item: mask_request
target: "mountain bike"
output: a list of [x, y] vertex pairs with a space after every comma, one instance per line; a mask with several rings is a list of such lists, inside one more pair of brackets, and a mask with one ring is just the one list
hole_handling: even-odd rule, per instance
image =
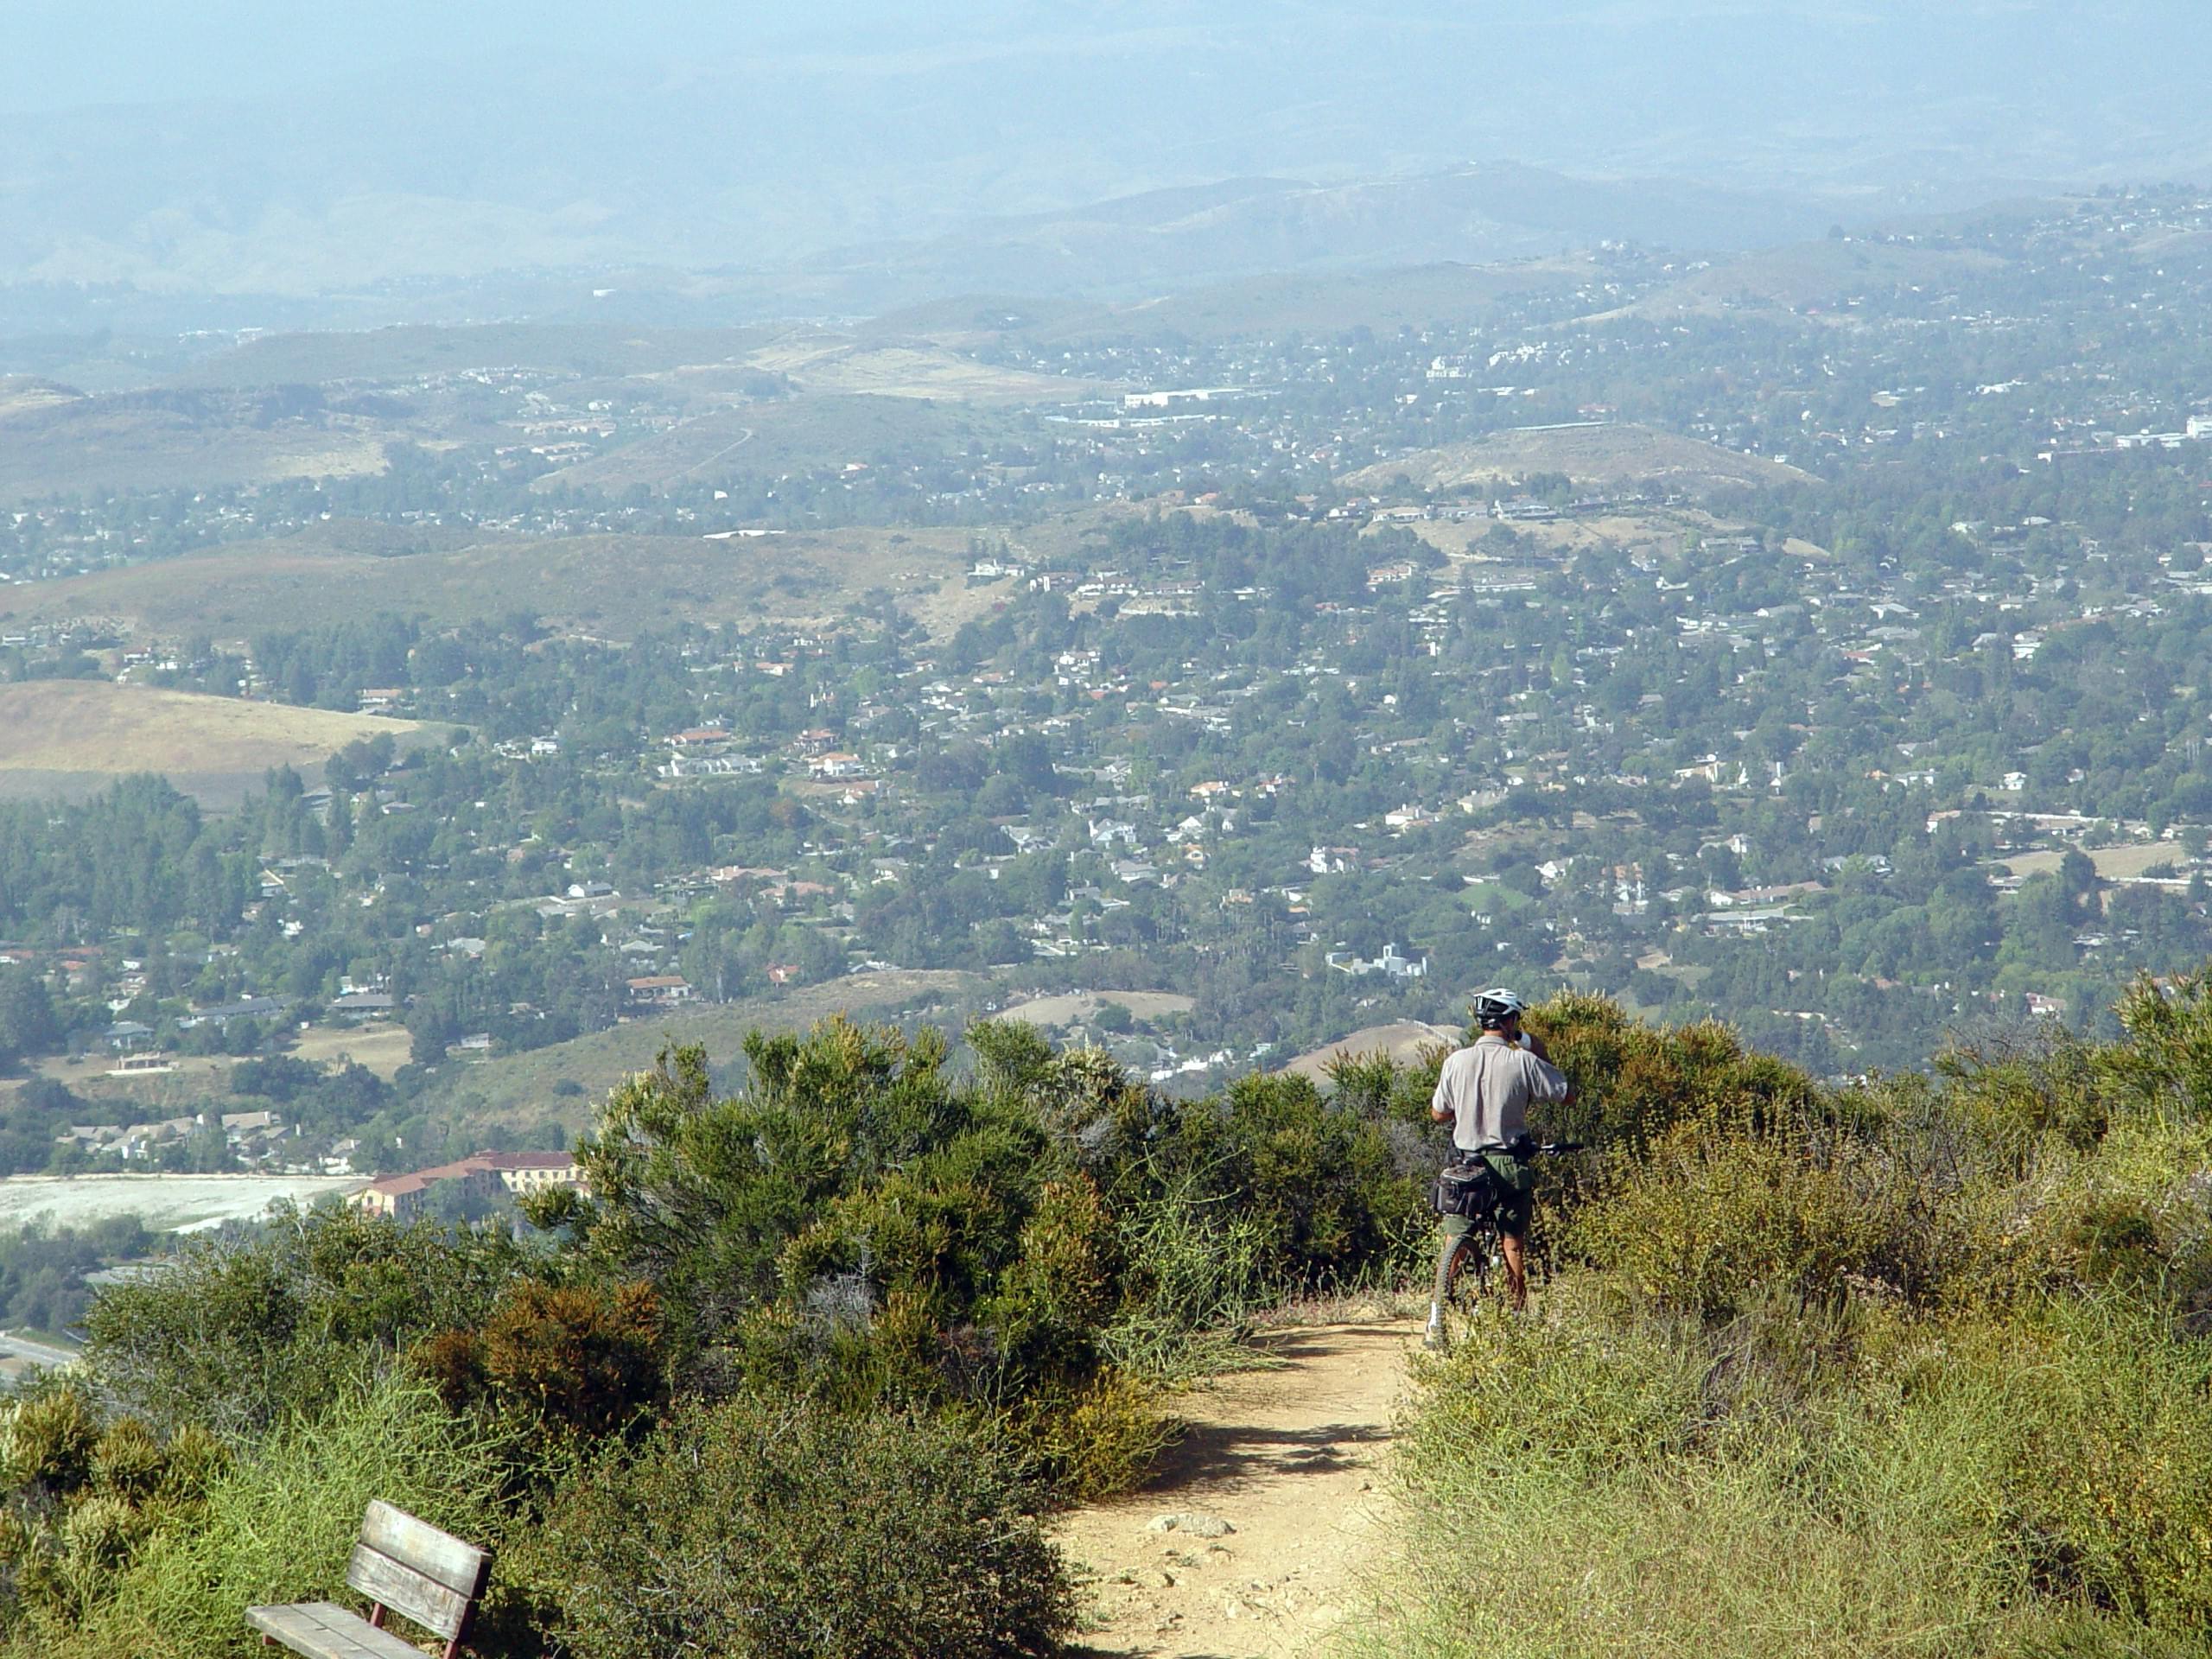
[[[1503, 1271], [1503, 1246], [1494, 1176], [1480, 1159], [1469, 1157], [1448, 1166], [1440, 1178], [1433, 1205], [1440, 1215], [1464, 1214], [1473, 1224], [1459, 1237], [1451, 1268], [1446, 1309], [1470, 1317], [1490, 1292], [1493, 1277]], [[1446, 1209], [1444, 1196], [1456, 1172], [1466, 1170], [1478, 1173], [1465, 1183], [1476, 1188], [1479, 1196], [1465, 1200], [1472, 1209]], [[1520, 1152], [1522, 1158], [1560, 1156], [1586, 1149], [1586, 1142], [1551, 1141], [1527, 1146]]]

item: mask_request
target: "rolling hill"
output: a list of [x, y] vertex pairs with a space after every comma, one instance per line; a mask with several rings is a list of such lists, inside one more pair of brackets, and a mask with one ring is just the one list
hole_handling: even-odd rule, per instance
[[666, 626], [679, 615], [703, 623], [776, 617], [804, 621], [835, 614], [868, 588], [881, 587], [910, 598], [928, 626], [948, 632], [995, 595], [961, 586], [969, 533], [963, 530], [846, 530], [749, 538], [596, 535], [551, 539], [512, 538], [394, 556], [363, 549], [360, 537], [303, 537], [247, 543], [202, 554], [0, 588], [0, 620], [111, 618], [143, 636], [170, 639], [201, 631], [226, 642], [264, 630], [318, 626], [385, 612], [429, 618], [442, 626], [526, 613], [557, 629], [622, 639]]
[[638, 483], [656, 486], [711, 479], [717, 481], [833, 469], [854, 462], [875, 465], [931, 460], [1005, 435], [1009, 414], [919, 395], [822, 395], [771, 399], [704, 414], [537, 480], [533, 487], [543, 491], [566, 486], [618, 493]]
[[1965, 277], [1986, 276], [2006, 264], [1999, 255], [1967, 249], [1938, 249], [1859, 238], [1840, 238], [1797, 244], [1743, 254], [1690, 272], [1618, 314], [1659, 319], [1734, 312], [1772, 316], [1845, 314], [1858, 302], [1906, 289], [1937, 292]]
[[524, 368], [582, 377], [617, 377], [648, 373], [691, 364], [728, 362], [761, 345], [773, 332], [766, 329], [657, 329], [612, 325], [513, 323], [467, 326], [400, 326], [355, 331], [313, 331], [266, 335], [204, 360], [173, 378], [179, 387], [241, 389], [283, 385], [319, 385], [337, 380], [392, 381], [420, 375], [491, 367]]
[[[793, 991], [721, 1004], [696, 1005], [620, 1025], [541, 1049], [471, 1065], [450, 1064], [442, 1069], [431, 1097], [433, 1112], [451, 1112], [467, 1125], [528, 1124], [556, 1117], [572, 1130], [587, 1127], [595, 1103], [628, 1076], [651, 1067], [663, 1046], [702, 1044], [715, 1068], [742, 1066], [742, 1039], [754, 1028], [772, 1032], [801, 1029], [837, 1013], [861, 1021], [892, 1020], [909, 1009], [957, 1022], [976, 1010], [991, 982], [958, 970], [891, 970], [854, 975]], [[553, 1086], [563, 1079], [582, 1086], [583, 1094], [556, 1095]]]
[[1409, 1020], [1357, 1030], [1333, 1043], [1313, 1050], [1287, 1062], [1281, 1070], [1321, 1083], [1326, 1082], [1328, 1065], [1341, 1054], [1362, 1058], [1382, 1052], [1400, 1063], [1414, 1060], [1423, 1049], [1437, 1045], [1457, 1048], [1465, 1039], [1466, 1033], [1457, 1028]]
[[154, 489], [255, 483], [294, 477], [349, 476], [379, 472], [386, 464], [386, 444], [402, 434], [380, 421], [318, 409], [298, 413], [215, 394], [157, 392], [91, 396], [43, 383], [30, 383], [35, 389], [0, 394], [0, 501], [104, 489]]

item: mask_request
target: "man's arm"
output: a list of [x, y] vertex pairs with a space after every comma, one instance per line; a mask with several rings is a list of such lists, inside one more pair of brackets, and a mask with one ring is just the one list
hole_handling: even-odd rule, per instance
[[1562, 1071], [1542, 1055], [1532, 1052], [1530, 1069], [1532, 1072], [1532, 1092], [1536, 1098], [1565, 1105], [1572, 1105], [1577, 1098], [1576, 1088]]

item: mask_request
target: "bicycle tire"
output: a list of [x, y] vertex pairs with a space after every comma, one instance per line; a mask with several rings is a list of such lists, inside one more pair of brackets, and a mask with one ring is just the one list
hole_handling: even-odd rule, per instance
[[1491, 1294], [1492, 1253], [1496, 1246], [1496, 1232], [1486, 1227], [1470, 1231], [1460, 1238], [1459, 1262], [1452, 1279], [1447, 1306], [1463, 1315], [1471, 1315]]

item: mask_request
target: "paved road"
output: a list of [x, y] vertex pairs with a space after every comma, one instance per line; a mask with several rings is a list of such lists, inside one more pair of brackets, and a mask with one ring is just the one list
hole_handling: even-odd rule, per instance
[[16, 1337], [0, 1330], [0, 1357], [17, 1359], [44, 1367], [58, 1368], [74, 1363], [79, 1357], [77, 1351]]

